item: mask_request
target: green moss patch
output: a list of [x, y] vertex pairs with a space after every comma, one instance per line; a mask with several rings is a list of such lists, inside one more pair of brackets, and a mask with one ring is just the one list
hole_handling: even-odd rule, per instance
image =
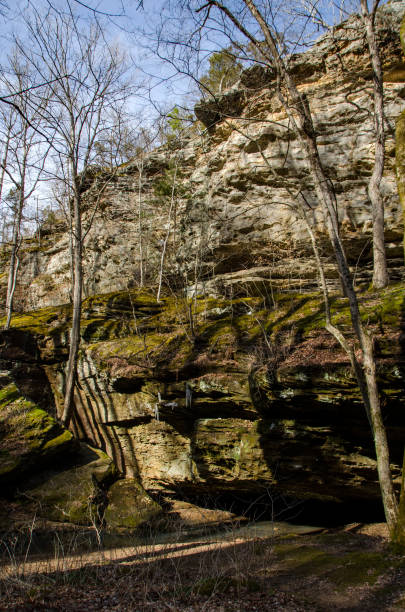
[[391, 567], [398, 564], [398, 560], [394, 560], [387, 558], [384, 554], [373, 552], [362, 552], [356, 551], [344, 554], [343, 564], [334, 570], [329, 577], [339, 588], [343, 589], [367, 583], [372, 586], [377, 582], [378, 578], [385, 573]]
[[28, 473], [33, 472], [52, 458], [56, 456], [60, 456], [73, 449], [73, 435], [65, 429], [49, 414], [22, 396], [13, 382], [0, 391], [0, 483], [17, 485], [20, 479]]
[[[195, 301], [167, 297], [158, 305], [152, 295], [125, 291], [95, 296], [83, 301], [82, 338], [89, 343], [100, 342], [124, 336], [132, 336], [123, 346], [123, 351], [131, 343], [135, 351], [144, 343], [152, 348], [165, 341], [165, 337], [186, 336], [191, 343], [197, 341], [221, 348], [236, 343], [242, 347], [255, 342], [265, 335], [274, 341], [291, 329], [307, 334], [324, 326], [324, 310], [322, 298], [318, 293], [304, 294], [282, 294], [273, 296], [278, 307], [269, 309], [263, 304], [263, 299], [257, 297], [233, 300], [208, 298], [199, 298]], [[403, 315], [403, 284], [397, 284], [379, 292], [364, 293], [360, 297], [361, 314], [366, 323], [396, 326]], [[51, 336], [68, 330], [70, 321], [70, 306], [60, 306], [14, 316], [12, 326], [29, 331], [37, 335]], [[347, 300], [343, 298], [331, 297], [332, 321], [344, 327], [350, 325], [350, 315]], [[190, 315], [193, 319], [193, 331], [190, 325]]]
[[14, 384], [10, 384], [0, 390], [0, 408], [5, 407], [15, 401], [20, 397], [20, 393]]
[[366, 585], [373, 586], [377, 584], [380, 578], [391, 572], [405, 567], [405, 563], [401, 555], [389, 555], [387, 551], [361, 550], [357, 546], [352, 550], [348, 549], [347, 542], [347, 534], [339, 534], [338, 539], [332, 537], [328, 534], [324, 537], [320, 536], [314, 541], [317, 545], [298, 545], [296, 540], [290, 543], [282, 543], [275, 546], [274, 551], [278, 559], [282, 560], [284, 572], [292, 573], [299, 579], [310, 577], [325, 580], [334, 584], [337, 591], [344, 591], [349, 588], [360, 587]]
[[107, 501], [106, 496], [106, 490], [117, 476], [117, 471], [113, 462], [104, 452], [82, 444], [79, 451], [70, 462], [70, 467], [63, 468], [59, 471], [49, 470], [33, 478], [25, 485], [22, 499], [27, 500], [30, 506], [35, 509], [39, 516], [52, 520], [84, 525], [101, 524], [102, 516]]

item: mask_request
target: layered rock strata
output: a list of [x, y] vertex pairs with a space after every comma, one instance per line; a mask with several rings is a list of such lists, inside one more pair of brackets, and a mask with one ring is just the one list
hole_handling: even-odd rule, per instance
[[[79, 442], [56, 420], [55, 405], [48, 380], [41, 366], [33, 367], [33, 360], [40, 360], [35, 341], [31, 334], [14, 332], [4, 333], [1, 340], [0, 415], [0, 478], [1, 492], [0, 499], [1, 531], [6, 531], [13, 526], [15, 505], [10, 505], [10, 499], [16, 503], [23, 515], [41, 517], [51, 521], [98, 527], [103, 526], [113, 530], [132, 530], [162, 513], [160, 506], [152, 500], [139, 483], [131, 486], [131, 482], [119, 480], [119, 473], [112, 459], [102, 451]], [[121, 512], [116, 511], [117, 491], [120, 496]]]
[[[327, 501], [374, 501], [380, 499], [373, 444], [361, 399], [346, 358], [323, 328], [322, 302], [316, 294], [277, 296], [277, 308], [269, 308], [261, 298], [217, 299], [197, 299], [190, 312], [187, 301], [168, 299], [158, 305], [152, 296], [126, 292], [94, 297], [85, 301], [74, 429], [77, 436], [104, 450], [114, 461], [123, 475], [140, 483], [149, 493], [177, 498], [189, 495], [236, 493], [254, 495], [266, 492]], [[404, 344], [400, 331], [403, 320], [403, 285], [396, 286], [378, 294], [365, 294], [361, 301], [362, 314], [376, 338], [380, 389], [390, 443], [394, 474], [398, 485], [405, 432], [403, 388], [405, 379]], [[68, 309], [48, 309], [14, 319], [19, 332], [14, 343], [7, 342], [8, 335], [3, 333], [2, 367], [11, 375], [21, 369], [21, 343], [25, 333], [52, 388], [57, 410], [61, 408], [67, 350], [66, 333], [70, 317]], [[344, 329], [350, 322], [345, 300], [336, 298], [332, 306], [334, 321]]]
[[[398, 192], [403, 212], [405, 219], [405, 108], [398, 118], [396, 124], [396, 168]], [[402, 21], [400, 34], [403, 51], [405, 55], [405, 16]]]
[[[274, 93], [274, 75], [254, 65], [243, 73], [239, 83], [229, 92], [217, 99], [204, 101], [196, 107], [196, 115], [207, 128], [201, 135], [192, 135], [178, 148], [172, 144], [110, 172], [95, 168], [89, 176], [84, 226], [91, 224], [85, 243], [85, 296], [139, 285], [141, 248], [145, 283], [151, 286], [156, 285], [162, 246], [169, 232], [163, 283], [173, 291], [196, 285], [199, 293], [221, 294], [225, 289], [231, 295], [265, 294], [275, 290], [310, 290], [317, 286], [317, 276], [306, 231], [296, 214], [296, 198], [300, 192], [313, 208], [313, 224], [321, 250], [328, 279], [336, 287], [338, 277], [325, 233], [324, 223], [300, 146]], [[295, 81], [310, 103], [322, 162], [336, 190], [344, 242], [358, 283], [369, 283], [371, 268], [371, 216], [367, 185], [373, 166], [372, 78], [365, 39], [358, 19], [353, 18], [319, 40], [310, 51], [290, 58]], [[385, 79], [385, 114], [387, 123], [386, 164], [382, 187], [386, 213], [386, 241], [392, 281], [403, 276], [402, 217], [395, 179], [394, 123], [404, 107], [405, 91], [405, 73], [398, 34], [400, 20], [404, 10], [403, 2], [395, 1], [383, 6], [378, 18], [379, 36]], [[69, 235], [61, 231], [50, 239], [27, 245], [20, 286], [29, 286], [21, 297], [26, 309], [69, 302]], [[176, 181], [175, 206], [169, 219], [172, 181]]]

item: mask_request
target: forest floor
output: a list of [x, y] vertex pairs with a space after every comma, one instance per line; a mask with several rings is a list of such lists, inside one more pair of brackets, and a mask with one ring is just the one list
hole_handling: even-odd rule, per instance
[[159, 611], [169, 610], [189, 612], [268, 611], [273, 610], [289, 612], [335, 610], [358, 611], [405, 610], [405, 556], [389, 544], [385, 524], [362, 525], [354, 524], [341, 529], [327, 529], [303, 535], [285, 533], [268, 537], [244, 537], [219, 534], [209, 538], [195, 537], [186, 541], [144, 544], [85, 552], [64, 551], [62, 545], [52, 554], [24, 558], [10, 553], [12, 542], [3, 542], [3, 548], [8, 550], [0, 567], [0, 610], [27, 611]]

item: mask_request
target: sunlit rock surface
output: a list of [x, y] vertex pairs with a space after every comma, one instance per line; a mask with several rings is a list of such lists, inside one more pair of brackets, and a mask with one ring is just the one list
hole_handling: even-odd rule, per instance
[[[101, 450], [81, 463], [70, 433], [60, 427], [56, 416], [61, 414], [71, 312], [69, 306], [54, 306], [69, 300], [68, 236], [61, 225], [25, 247], [21, 283], [32, 282], [20, 301], [27, 307], [48, 307], [13, 317], [11, 331], [0, 333], [0, 455], [7, 487], [14, 476], [44, 478], [43, 483], [31, 481], [27, 493], [55, 519], [90, 524], [94, 520], [122, 530], [159, 518], [160, 507], [153, 498], [173, 499], [196, 495], [279, 493], [301, 499], [332, 501], [374, 501], [380, 498], [373, 443], [359, 393], [345, 356], [324, 329], [323, 304], [317, 292], [315, 268], [303, 227], [296, 220], [293, 194], [301, 189], [314, 209], [314, 223], [330, 286], [336, 287], [338, 277], [330, 255], [323, 222], [299, 147], [286, 128], [286, 118], [272, 95], [272, 75], [253, 68], [243, 74], [238, 88], [216, 101], [200, 104], [196, 112], [209, 129], [202, 139], [191, 139], [182, 153], [175, 224], [168, 245], [165, 282], [176, 295], [157, 303], [154, 294], [133, 290], [139, 282], [139, 210], [143, 221], [142, 231], [147, 283], [154, 286], [168, 222], [167, 190], [173, 175], [173, 151], [159, 150], [148, 157], [141, 178], [135, 161], [110, 174], [97, 169], [89, 179], [85, 223], [93, 216], [94, 195], [101, 181], [108, 181], [87, 238], [85, 253], [85, 295], [81, 331], [82, 336], [75, 401], [76, 412], [72, 428], [76, 436]], [[404, 283], [397, 282], [382, 292], [365, 291], [370, 278], [370, 213], [366, 190], [373, 157], [370, 105], [371, 77], [363, 42], [356, 28], [340, 27], [308, 53], [292, 58], [296, 79], [312, 105], [322, 158], [336, 187], [344, 238], [360, 292], [361, 314], [375, 337], [379, 384], [395, 482], [398, 488], [405, 433]], [[402, 215], [395, 182], [403, 199], [403, 115], [405, 82], [397, 29], [404, 3], [394, 1], [383, 10], [392, 13], [392, 28], [382, 23], [380, 33], [385, 71], [386, 115], [391, 128], [397, 120], [396, 153], [392, 133], [388, 132], [386, 170], [383, 183], [391, 280], [402, 277]], [[346, 300], [332, 295], [332, 318], [344, 331], [350, 325]], [[184, 297], [193, 282], [201, 295], [192, 302]], [[93, 470], [101, 462], [106, 477], [98, 481]], [[72, 461], [52, 473], [54, 457], [64, 461]], [[51, 472], [36, 475], [33, 460]], [[251, 114], [260, 119], [253, 123], [244, 120]], [[63, 477], [74, 484], [62, 487]]]
[[[87, 234], [84, 252], [85, 296], [138, 286], [140, 282], [140, 245], [142, 241], [145, 283], [149, 286], [156, 285], [163, 242], [170, 228], [163, 285], [176, 291], [197, 284], [198, 291], [220, 295], [225, 289], [231, 295], [266, 294], [278, 289], [309, 291], [317, 286], [316, 272], [306, 231], [296, 214], [296, 200], [301, 192], [313, 209], [313, 220], [329, 283], [336, 287], [338, 278], [326, 237], [324, 222], [298, 141], [287, 128], [288, 121], [274, 94], [273, 74], [255, 65], [243, 73], [237, 86], [217, 100], [202, 101], [196, 108], [196, 114], [208, 128], [203, 134], [190, 136], [183, 148], [163, 147], [146, 157], [141, 173], [135, 160], [111, 172], [96, 167], [89, 176], [83, 225]], [[336, 191], [344, 242], [358, 283], [368, 283], [371, 277], [371, 217], [367, 186], [373, 165], [372, 79], [365, 39], [355, 18], [320, 39], [310, 51], [291, 57], [292, 69], [299, 88], [306, 95], [312, 110], [321, 159]], [[382, 186], [385, 208], [387, 249], [392, 281], [403, 277], [403, 223], [395, 176], [395, 123], [405, 104], [405, 71], [398, 33], [404, 8], [403, 2], [395, 1], [383, 6], [378, 19], [379, 37], [384, 69], [385, 113], [387, 124], [386, 163]], [[16, 296], [25, 309], [69, 302], [69, 236], [60, 224], [46, 225], [40, 242], [33, 240], [25, 246], [20, 279], [21, 287], [29, 286], [28, 291], [17, 290]], [[175, 211], [169, 222], [170, 196], [176, 167]], [[102, 185], [102, 198], [96, 197]]]

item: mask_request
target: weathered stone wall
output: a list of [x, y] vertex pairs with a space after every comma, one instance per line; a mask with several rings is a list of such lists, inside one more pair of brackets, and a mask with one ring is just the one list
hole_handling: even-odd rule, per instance
[[[77, 411], [74, 426], [77, 436], [108, 453], [125, 476], [139, 480], [148, 491], [176, 497], [191, 495], [228, 493], [258, 494], [268, 489], [284, 495], [328, 501], [378, 501], [380, 496], [373, 443], [362, 401], [346, 358], [327, 332], [322, 330], [323, 312], [321, 299], [315, 294], [278, 295], [277, 308], [270, 308], [261, 298], [217, 299], [198, 299], [193, 310], [193, 325], [191, 329], [185, 302], [171, 298], [158, 305], [152, 296], [125, 292], [93, 297], [83, 304], [82, 341], [75, 401]], [[398, 486], [405, 434], [404, 401], [405, 366], [402, 337], [398, 331], [403, 320], [403, 284], [376, 294], [364, 295], [361, 311], [376, 339], [380, 391], [389, 439], [395, 480]], [[14, 317], [14, 336], [3, 334], [0, 364], [19, 385], [30, 386], [30, 371], [23, 368], [24, 354], [21, 329], [34, 335], [38, 365], [47, 375], [57, 406], [61, 411], [70, 312], [65, 307]], [[345, 301], [336, 297], [332, 304], [334, 319], [344, 329], [350, 319]]]
[[[403, 212], [405, 219], [405, 108], [397, 119], [396, 126], [396, 163], [397, 183], [399, 196]], [[403, 51], [405, 54], [405, 16], [402, 21], [400, 34]]]
[[[301, 190], [314, 209], [313, 222], [321, 244], [325, 242], [325, 227], [299, 142], [287, 128], [287, 118], [274, 94], [271, 79], [267, 87], [262, 86], [260, 70], [256, 67], [242, 76], [242, 85], [247, 81], [237, 112], [243, 119], [227, 116], [227, 105], [220, 98], [215, 107], [219, 116], [223, 104], [225, 116], [211, 127], [211, 141], [202, 164], [192, 176], [202, 205], [204, 195], [208, 190], [208, 205], [218, 216], [218, 222], [212, 225], [213, 240], [212, 265], [219, 277], [222, 271], [225, 280], [236, 284], [247, 277], [252, 280], [270, 279], [273, 286], [305, 287], [317, 281], [304, 226], [297, 221], [295, 199]], [[313, 115], [321, 159], [327, 173], [334, 183], [349, 260], [353, 264], [360, 263], [360, 276], [370, 277], [365, 273], [371, 258], [370, 242], [371, 223], [367, 187], [373, 164], [373, 136], [371, 94], [371, 74], [365, 42], [352, 20], [336, 29], [333, 35], [324, 37], [308, 52], [293, 59], [293, 72], [301, 92], [307, 96]], [[402, 229], [394, 175], [394, 144], [392, 128], [404, 102], [404, 67], [399, 69], [400, 51], [397, 33], [400, 19], [397, 14], [393, 33], [383, 27], [380, 31], [385, 72], [386, 116], [391, 127], [387, 139], [387, 160], [383, 189], [386, 211], [386, 231], [388, 255], [394, 268], [402, 263], [399, 245]], [[334, 277], [327, 247], [323, 250], [328, 275]], [[208, 124], [217, 117], [209, 114], [201, 117]], [[205, 106], [211, 109], [215, 102], [210, 101]], [[401, 271], [391, 271], [394, 278]], [[404, 11], [399, 2], [395, 8]]]
[[[256, 66], [245, 71], [235, 89], [216, 100], [207, 101], [196, 106], [196, 114], [209, 128], [203, 135], [191, 137], [183, 150], [159, 150], [145, 160], [139, 202], [139, 169], [135, 162], [123, 166], [110, 176], [94, 215], [97, 188], [107, 176], [102, 172], [95, 176], [87, 194], [88, 204], [84, 226], [94, 217], [86, 240], [84, 256], [85, 294], [90, 295], [139, 285], [139, 214], [141, 210], [142, 237], [147, 285], [156, 286], [161, 250], [168, 227], [169, 194], [175, 166], [178, 162], [176, 215], [172, 215], [164, 278], [176, 291], [197, 281], [199, 292], [220, 293], [226, 288], [232, 294], [270, 293], [273, 289], [308, 290], [317, 286], [316, 272], [305, 230], [295, 214], [297, 193], [302, 192], [313, 208], [313, 222], [322, 251], [327, 275], [331, 284], [336, 285], [337, 275], [326, 237], [323, 219], [314, 196], [312, 183], [298, 141], [288, 128], [288, 121], [275, 96], [272, 75]], [[306, 95], [312, 110], [322, 162], [336, 190], [344, 239], [357, 281], [368, 283], [371, 277], [371, 217], [367, 186], [373, 162], [372, 82], [366, 42], [355, 18], [318, 40], [311, 51], [291, 57], [293, 72], [299, 88]], [[402, 218], [395, 177], [395, 123], [405, 104], [405, 74], [398, 34], [400, 20], [404, 10], [403, 2], [395, 1], [383, 7], [379, 21], [379, 35], [384, 67], [387, 129], [387, 158], [382, 187], [386, 213], [386, 240], [392, 280], [403, 277]], [[69, 254], [67, 233], [61, 233], [53, 243], [27, 255], [20, 282], [31, 285], [24, 294], [26, 306], [31, 308], [69, 301]], [[166, 181], [166, 196], [161, 188]]]

